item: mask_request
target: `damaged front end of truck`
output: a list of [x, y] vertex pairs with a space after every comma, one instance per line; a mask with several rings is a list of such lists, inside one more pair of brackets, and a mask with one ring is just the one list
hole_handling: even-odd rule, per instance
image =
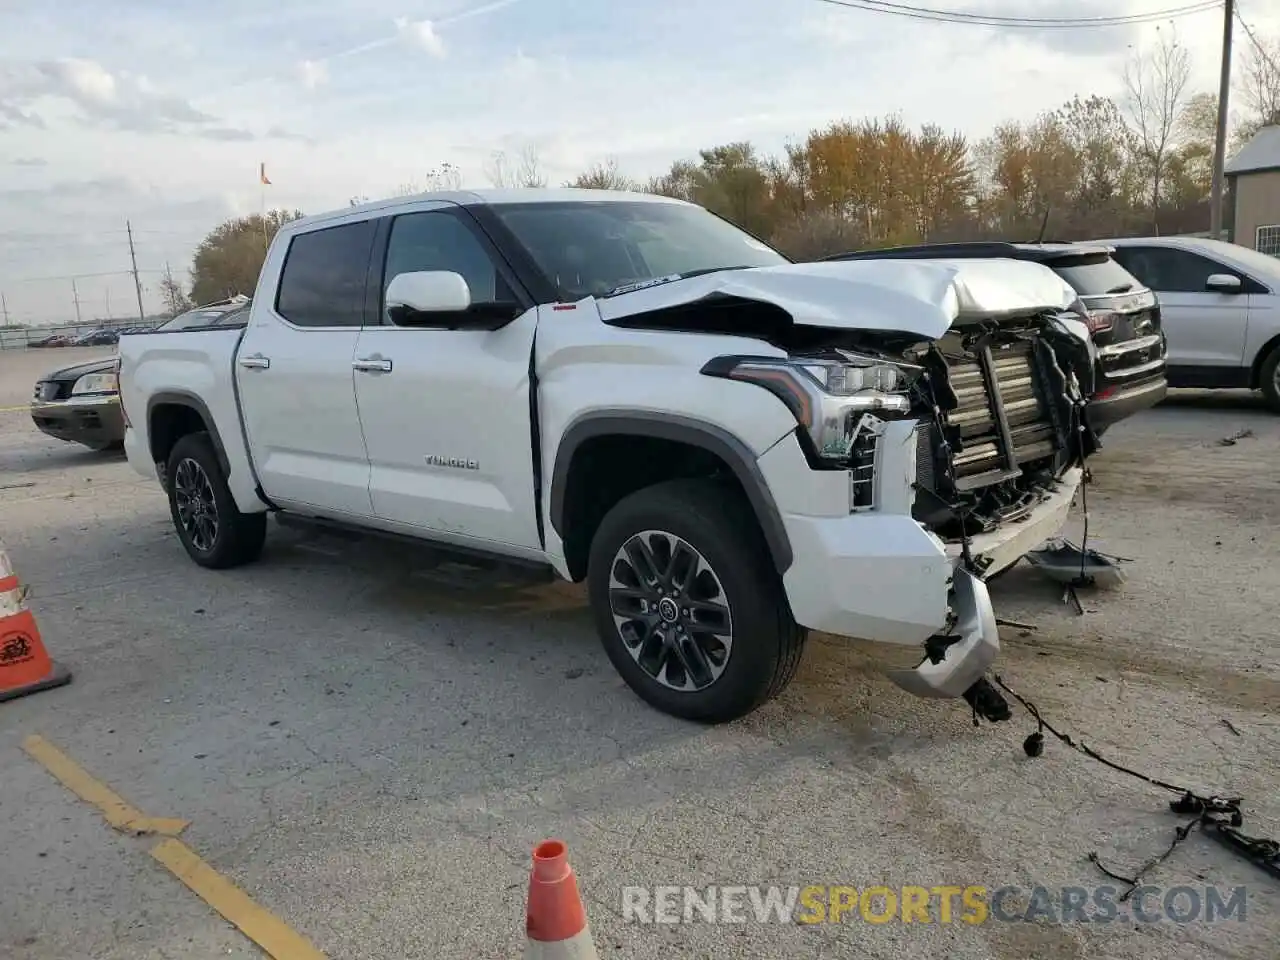
[[619, 325], [747, 335], [768, 342], [778, 353], [717, 356], [701, 366], [704, 375], [752, 383], [773, 393], [792, 411], [800, 427], [796, 434], [811, 469], [849, 473], [849, 516], [878, 513], [926, 529], [947, 558], [945, 620], [926, 641], [919, 666], [891, 674], [897, 684], [923, 697], [965, 697], [982, 713], [997, 720], [1004, 704], [983, 677], [1000, 647], [986, 581], [1061, 530], [1098, 439], [1088, 422], [1087, 401], [1093, 390], [1094, 350], [1084, 322], [1071, 311], [1075, 293], [1047, 269], [1023, 262], [865, 262], [810, 264], [726, 274], [705, 283], [706, 293], [633, 315], [606, 319]]

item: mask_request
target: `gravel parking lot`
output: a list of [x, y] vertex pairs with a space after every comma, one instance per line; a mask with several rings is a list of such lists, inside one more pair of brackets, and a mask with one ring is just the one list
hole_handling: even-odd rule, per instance
[[[146, 854], [156, 840], [116, 834], [21, 750], [22, 738], [39, 733], [147, 814], [191, 820], [182, 840], [218, 871], [332, 958], [509, 958], [519, 955], [530, 847], [545, 836], [566, 839], [602, 958], [942, 957], [1010, 960], [1083, 958], [1272, 958], [1280, 938], [1280, 884], [1198, 834], [1147, 876], [1157, 887], [1248, 887], [1244, 921], [872, 923], [852, 914], [844, 924], [642, 924], [622, 919], [624, 885], [813, 884], [1090, 888], [1107, 883], [1087, 854], [1125, 873], [1166, 848], [1180, 820], [1167, 811], [1167, 795], [1050, 741], [1042, 758], [1027, 759], [1021, 741], [1036, 728], [1027, 715], [975, 729], [964, 703], [916, 701], [880, 675], [902, 652], [824, 636], [813, 637], [799, 678], [783, 697], [742, 722], [707, 730], [651, 711], [626, 689], [598, 647], [579, 588], [442, 564], [426, 552], [273, 529], [260, 564], [219, 574], [191, 565], [173, 534], [161, 490], [110, 456], [43, 438], [20, 408], [39, 372], [72, 360], [72, 351], [0, 352], [0, 530], [52, 654], [75, 669], [73, 685], [0, 705], [0, 813], [6, 822], [0, 867], [0, 955], [17, 959], [261, 957], [261, 952]], [[1037, 629], [1005, 628], [1001, 675], [1059, 727], [1124, 764], [1201, 791], [1244, 795], [1247, 832], [1280, 838], [1280, 667], [1274, 614], [1280, 590], [1280, 421], [1249, 394], [1186, 393], [1108, 433], [1089, 495], [1093, 544], [1132, 561], [1119, 591], [1086, 593], [1081, 617], [1026, 563], [992, 584], [1000, 615]]]

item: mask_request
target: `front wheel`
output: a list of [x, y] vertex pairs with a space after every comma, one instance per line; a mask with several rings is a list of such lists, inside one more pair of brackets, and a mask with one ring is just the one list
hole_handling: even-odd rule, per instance
[[646, 488], [623, 499], [605, 517], [592, 542], [588, 573], [589, 596], [601, 639], [610, 660], [631, 688], [652, 707], [689, 720], [720, 723], [745, 715], [782, 691], [796, 674], [807, 632], [794, 622], [781, 583], [750, 507], [736, 490], [711, 480], [678, 480]]
[[1280, 346], [1276, 346], [1264, 360], [1260, 369], [1260, 388], [1267, 405], [1275, 412], [1280, 413]]
[[167, 489], [173, 523], [180, 539], [189, 556], [200, 566], [217, 569], [239, 566], [253, 561], [261, 554], [266, 534], [266, 513], [244, 514], [237, 508], [220, 466], [212, 443], [207, 432], [182, 436], [171, 450], [166, 469]]

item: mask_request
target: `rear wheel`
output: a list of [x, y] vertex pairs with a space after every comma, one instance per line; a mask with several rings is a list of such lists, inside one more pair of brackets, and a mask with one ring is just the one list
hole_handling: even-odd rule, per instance
[[1274, 411], [1280, 413], [1280, 346], [1276, 346], [1264, 360], [1260, 369], [1260, 385], [1261, 391], [1269, 407]]
[[611, 662], [634, 691], [652, 706], [675, 716], [705, 722], [725, 722], [750, 712], [785, 689], [797, 670], [806, 634], [793, 620], [781, 584], [749, 506], [735, 489], [707, 479], [665, 482], [625, 497], [607, 514], [593, 540], [588, 569], [589, 594], [599, 633]]
[[208, 434], [201, 432], [181, 437], [171, 451], [166, 467], [167, 489], [173, 523], [184, 548], [197, 564], [210, 568], [228, 568], [246, 564], [258, 558], [264, 545], [267, 519], [265, 513], [246, 514], [239, 511], [229, 489]]

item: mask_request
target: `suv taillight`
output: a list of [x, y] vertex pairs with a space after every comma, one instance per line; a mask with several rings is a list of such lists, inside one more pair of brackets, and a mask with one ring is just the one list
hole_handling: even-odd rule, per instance
[[1086, 323], [1091, 333], [1094, 334], [1111, 330], [1115, 326], [1116, 320], [1116, 314], [1108, 311], [1088, 311], [1086, 314]]

